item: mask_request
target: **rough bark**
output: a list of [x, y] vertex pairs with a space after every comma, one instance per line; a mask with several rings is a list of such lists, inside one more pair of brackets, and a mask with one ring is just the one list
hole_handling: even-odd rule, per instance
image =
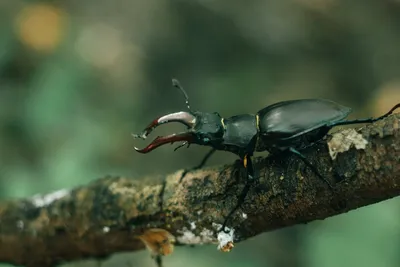
[[[51, 266], [62, 262], [91, 257], [96, 258], [106, 257], [116, 252], [141, 250], [145, 246], [137, 237], [147, 229], [154, 228], [166, 229], [176, 237], [179, 244], [215, 243], [219, 224], [223, 222], [225, 216], [234, 206], [245, 181], [238, 164], [233, 164], [189, 172], [180, 184], [181, 171], [158, 178], [159, 183], [149, 184], [147, 179], [134, 180], [121, 177], [105, 177], [85, 186], [71, 190], [63, 190], [44, 196], [0, 203], [0, 261], [24, 266]], [[233, 229], [234, 241], [238, 242], [266, 231], [325, 218], [400, 195], [400, 113], [358, 130], [362, 135], [365, 148], [352, 146], [332, 159], [327, 144], [331, 137], [303, 152], [325, 178], [335, 187], [334, 192], [297, 158], [291, 155], [274, 156], [254, 159], [257, 180], [253, 183], [245, 202], [227, 226]], [[342, 131], [344, 137], [348, 137], [350, 132]]]

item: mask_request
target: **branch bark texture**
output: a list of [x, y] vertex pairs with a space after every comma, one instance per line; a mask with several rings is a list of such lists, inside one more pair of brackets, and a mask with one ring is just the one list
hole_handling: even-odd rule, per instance
[[[149, 179], [134, 180], [121, 177], [105, 177], [85, 186], [71, 190], [61, 190], [48, 195], [0, 203], [0, 261], [25, 266], [52, 266], [58, 263], [91, 257], [102, 258], [117, 252], [141, 250], [145, 247], [138, 237], [147, 230], [153, 228], [165, 229], [175, 236], [179, 244], [217, 243], [217, 231], [224, 218], [236, 204], [237, 198], [245, 183], [239, 163], [189, 172], [179, 184], [182, 171], [158, 177], [158, 183], [146, 183]], [[333, 159], [328, 148], [328, 142], [332, 147], [332, 136], [303, 152], [325, 178], [335, 187], [334, 192], [299, 160], [290, 154], [254, 159], [257, 180], [253, 184], [245, 201], [228, 225], [232, 231], [235, 243], [264, 232], [296, 224], [322, 219], [400, 195], [400, 113], [383, 120], [358, 130], [365, 146], [350, 145]], [[352, 139], [349, 132], [340, 131], [343, 141]]]

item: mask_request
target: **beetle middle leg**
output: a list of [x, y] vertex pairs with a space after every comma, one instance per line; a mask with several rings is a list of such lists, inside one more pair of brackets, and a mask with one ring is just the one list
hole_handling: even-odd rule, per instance
[[215, 147], [214, 149], [213, 147], [204, 157], [200, 163], [200, 164], [190, 169], [185, 169], [183, 172], [179, 181], [179, 183], [182, 182], [183, 179], [189, 171], [198, 170], [196, 169], [201, 169], [206, 163], [209, 159], [216, 151]]
[[333, 190], [333, 187], [328, 180], [325, 179], [319, 172], [314, 165], [310, 163], [306, 157], [300, 152], [294, 148], [290, 147], [292, 148], [289, 148], [289, 151], [294, 154], [302, 160], [317, 176], [322, 180]]
[[254, 180], [254, 169], [252, 161], [250, 155], [245, 155], [242, 160], [243, 161], [243, 165], [245, 168], [247, 175], [246, 179], [246, 183], [239, 196], [238, 199], [236, 206], [231, 210], [227, 216], [226, 216], [221, 228], [220, 231], [225, 231], [223, 232], [227, 233], [230, 231], [226, 231], [225, 228], [229, 220], [237, 210], [243, 204], [246, 197], [250, 189], [251, 184]]

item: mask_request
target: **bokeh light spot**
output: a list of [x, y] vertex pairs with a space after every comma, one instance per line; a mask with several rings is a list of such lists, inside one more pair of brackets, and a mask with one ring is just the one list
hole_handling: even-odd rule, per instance
[[40, 4], [35, 4], [33, 5], [29, 5], [22, 9], [17, 16], [15, 21], [17, 34], [22, 43], [31, 48], [43, 52], [51, 52], [58, 46], [62, 39], [62, 37], [65, 32], [65, 21], [66, 17], [60, 9], [52, 5]]

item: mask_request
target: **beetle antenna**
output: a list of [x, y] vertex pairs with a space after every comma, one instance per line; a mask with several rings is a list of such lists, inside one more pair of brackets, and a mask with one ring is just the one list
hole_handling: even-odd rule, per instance
[[181, 90], [181, 91], [184, 95], [185, 99], [185, 102], [189, 111], [191, 111], [191, 109], [189, 103], [189, 99], [188, 95], [177, 79], [173, 78], [172, 81], [172, 85], [177, 88]]

